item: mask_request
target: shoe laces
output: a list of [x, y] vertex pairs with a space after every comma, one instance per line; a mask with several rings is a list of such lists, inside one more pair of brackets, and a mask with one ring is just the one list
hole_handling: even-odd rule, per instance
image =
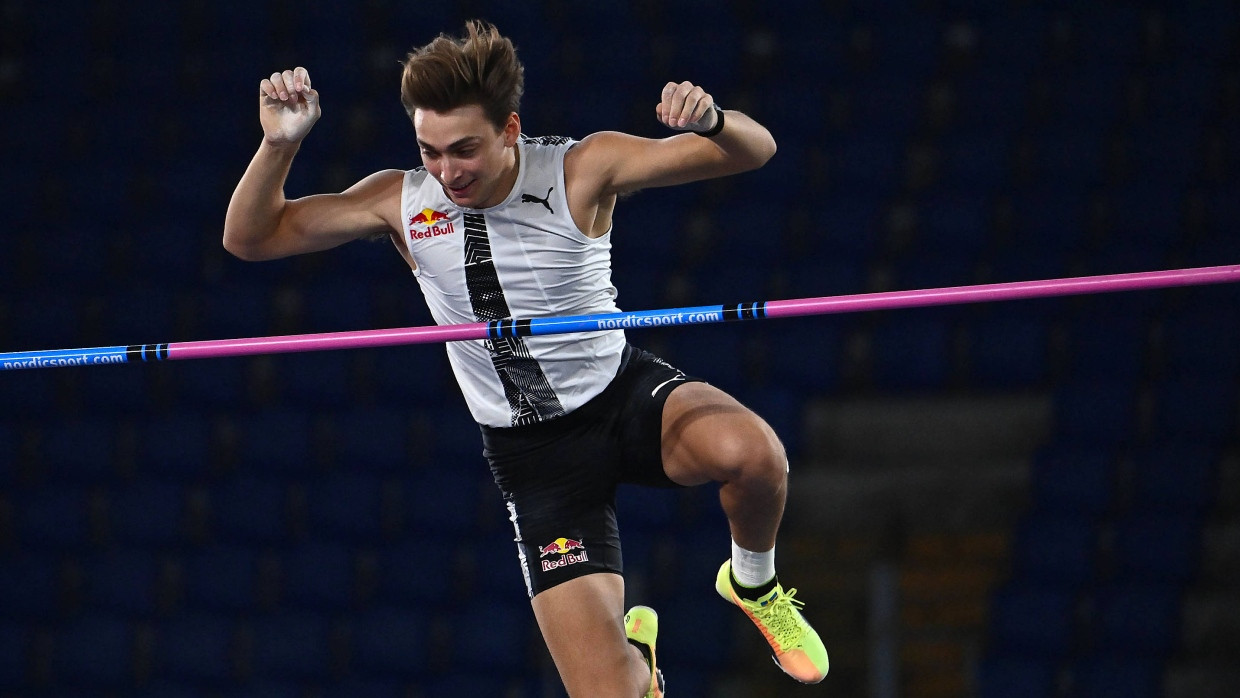
[[781, 593], [764, 607], [755, 602], [749, 602], [751, 612], [761, 621], [764, 632], [776, 640], [781, 650], [798, 645], [804, 633], [804, 624], [799, 610], [805, 606], [803, 602], [794, 597], [798, 591], [794, 588]]

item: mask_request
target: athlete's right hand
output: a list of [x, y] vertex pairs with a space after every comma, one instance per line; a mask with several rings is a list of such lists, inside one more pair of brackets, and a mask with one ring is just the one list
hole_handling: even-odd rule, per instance
[[266, 141], [273, 144], [297, 144], [303, 139], [320, 116], [319, 94], [312, 88], [308, 71], [302, 67], [275, 73], [260, 82], [260, 120]]

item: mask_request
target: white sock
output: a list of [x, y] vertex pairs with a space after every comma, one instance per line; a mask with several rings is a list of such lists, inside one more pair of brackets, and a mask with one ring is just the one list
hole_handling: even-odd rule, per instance
[[740, 547], [733, 539], [732, 544], [731, 567], [733, 576], [737, 582], [746, 587], [760, 587], [775, 578], [774, 549], [763, 552], [753, 552]]

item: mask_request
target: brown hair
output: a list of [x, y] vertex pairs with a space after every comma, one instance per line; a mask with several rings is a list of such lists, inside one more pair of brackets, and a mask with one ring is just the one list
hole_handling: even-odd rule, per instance
[[447, 111], [463, 105], [476, 104], [482, 107], [487, 117], [499, 130], [503, 129], [510, 114], [518, 111], [523, 89], [523, 67], [517, 58], [515, 46], [492, 25], [480, 20], [471, 20], [466, 23], [466, 34], [460, 40], [442, 34], [427, 45], [412, 51], [405, 58], [401, 86], [401, 100], [410, 117], [417, 108], [435, 111]]

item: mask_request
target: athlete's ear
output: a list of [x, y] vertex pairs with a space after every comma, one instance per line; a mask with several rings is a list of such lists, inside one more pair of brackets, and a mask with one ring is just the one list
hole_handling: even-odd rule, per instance
[[514, 147], [521, 133], [521, 127], [519, 115], [515, 112], [509, 115], [503, 130], [504, 143], [506, 147]]

